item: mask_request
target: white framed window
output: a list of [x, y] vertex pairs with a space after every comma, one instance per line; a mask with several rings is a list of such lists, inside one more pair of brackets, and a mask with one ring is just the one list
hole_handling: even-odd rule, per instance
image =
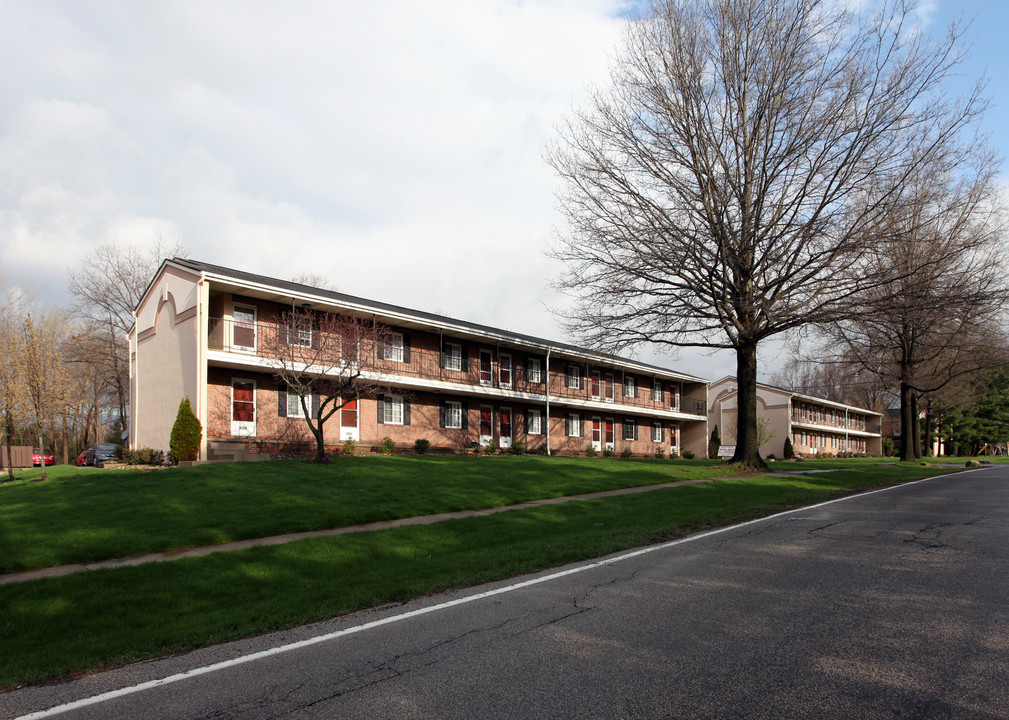
[[625, 397], [634, 398], [636, 397], [636, 389], [635, 378], [632, 376], [625, 376], [623, 383], [623, 393]]
[[651, 398], [653, 401], [660, 402], [663, 400], [663, 385], [661, 380], [657, 379], [653, 379], [651, 395]]
[[530, 435], [539, 435], [543, 434], [543, 418], [542, 411], [537, 408], [532, 408], [527, 411], [527, 422], [526, 433]]
[[526, 380], [530, 383], [542, 384], [542, 367], [540, 358], [527, 358], [527, 365]]
[[582, 437], [581, 420], [581, 416], [577, 414], [568, 414], [566, 421], [566, 435], [569, 437]]
[[448, 401], [445, 404], [445, 428], [461, 429], [463, 425], [462, 418], [462, 402]]
[[402, 333], [391, 333], [384, 344], [383, 360], [399, 362], [404, 362], [405, 355], [404, 352], [404, 338]]
[[290, 321], [286, 327], [287, 335], [287, 344], [300, 347], [312, 347], [312, 319], [306, 316], [302, 316]]
[[623, 423], [623, 440], [637, 440], [637, 425], [636, 420], [630, 419], [625, 419]]
[[662, 442], [664, 439], [664, 431], [661, 422], [654, 422], [652, 425], [652, 431], [651, 433], [653, 442]]
[[384, 424], [400, 425], [404, 425], [404, 402], [402, 396], [386, 396], [384, 403]]
[[[300, 400], [300, 396], [296, 393], [289, 390], [286, 395], [287, 399], [287, 417], [292, 418], [301, 418], [305, 417]], [[308, 399], [309, 403], [312, 402], [310, 396]]]
[[443, 362], [443, 369], [458, 371], [462, 371], [462, 345], [454, 343], [444, 343], [442, 356]]
[[568, 365], [565, 374], [565, 384], [567, 388], [578, 389], [581, 387], [581, 375], [579, 366], [575, 365]]

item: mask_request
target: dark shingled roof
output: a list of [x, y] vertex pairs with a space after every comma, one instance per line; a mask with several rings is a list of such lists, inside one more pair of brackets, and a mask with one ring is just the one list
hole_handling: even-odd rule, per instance
[[405, 315], [417, 320], [452, 326], [522, 342], [580, 354], [586, 354], [621, 363], [632, 363], [642, 368], [672, 374], [706, 383], [707, 380], [666, 368], [611, 354], [480, 324], [346, 294], [339, 292], [256, 274], [190, 259], [176, 257], [172, 259], [173, 263], [200, 272], [204, 272], [250, 283], [264, 285], [291, 293], [310, 294], [329, 299], [338, 304], [348, 304], [366, 307], [377, 314], [386, 313]]

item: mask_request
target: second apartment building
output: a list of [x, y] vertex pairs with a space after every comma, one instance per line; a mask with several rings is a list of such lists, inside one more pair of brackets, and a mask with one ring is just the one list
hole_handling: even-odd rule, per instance
[[[245, 452], [262, 453], [308, 446], [311, 440], [296, 394], [289, 393], [273, 372], [265, 338], [276, 334], [283, 312], [293, 310], [350, 315], [379, 322], [391, 331], [381, 350], [383, 381], [389, 390], [378, 396], [355, 399], [326, 423], [327, 443], [333, 447], [350, 438], [369, 448], [389, 436], [398, 446], [411, 446], [417, 438], [429, 440], [433, 447], [459, 451], [493, 443], [505, 448], [520, 440], [526, 451], [577, 454], [593, 449], [642, 455], [692, 452], [703, 458], [707, 442], [707, 381], [668, 369], [565, 344], [196, 261], [177, 258], [164, 261], [139, 304], [131, 337], [130, 447], [166, 448], [180, 400], [187, 395], [205, 430], [201, 459], [211, 459], [224, 448], [242, 447]], [[311, 343], [311, 327], [285, 335], [293, 343]]]

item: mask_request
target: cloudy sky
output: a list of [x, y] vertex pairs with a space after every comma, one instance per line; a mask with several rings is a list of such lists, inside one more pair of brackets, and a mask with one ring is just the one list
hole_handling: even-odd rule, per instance
[[[555, 178], [542, 157], [564, 112], [584, 102], [588, 86], [603, 83], [631, 3], [626, 0], [527, 0], [225, 1], [0, 0], [0, 268], [8, 281], [29, 282], [43, 302], [66, 305], [66, 274], [104, 240], [147, 245], [159, 237], [185, 245], [193, 258], [286, 279], [303, 272], [322, 275], [341, 291], [555, 339], [565, 339], [548, 308], [564, 303], [548, 286], [560, 267], [541, 252], [562, 223], [554, 202]], [[969, 75], [990, 67], [995, 107], [988, 120], [998, 147], [1009, 150], [1009, 85], [1000, 67], [1009, 12], [1002, 2], [935, 0], [923, 6], [934, 30], [961, 10], [975, 21], [969, 32], [975, 43]], [[733, 357], [684, 351], [678, 358], [641, 357], [712, 380], [735, 370]], [[782, 357], [768, 347], [761, 372], [766, 376]]]

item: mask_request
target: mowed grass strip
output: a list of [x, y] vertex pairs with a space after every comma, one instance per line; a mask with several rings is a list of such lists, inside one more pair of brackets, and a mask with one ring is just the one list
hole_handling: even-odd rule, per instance
[[29, 480], [41, 471], [22, 472], [26, 479], [0, 486], [0, 574], [61, 564], [80, 563], [152, 552], [439, 513], [506, 506], [532, 500], [716, 476], [729, 472], [723, 464], [704, 462], [545, 457], [461, 457], [348, 457], [324, 466], [294, 460], [252, 463], [206, 465], [148, 471], [60, 467], [49, 468], [50, 480], [40, 483]]
[[148, 658], [269, 631], [455, 587], [467, 586], [590, 558], [768, 514], [857, 491], [940, 474], [942, 469], [905, 466], [882, 469], [866, 468], [792, 478], [733, 479], [589, 501], [579, 501], [476, 518], [295, 542], [286, 545], [0, 586], [0, 689]]

